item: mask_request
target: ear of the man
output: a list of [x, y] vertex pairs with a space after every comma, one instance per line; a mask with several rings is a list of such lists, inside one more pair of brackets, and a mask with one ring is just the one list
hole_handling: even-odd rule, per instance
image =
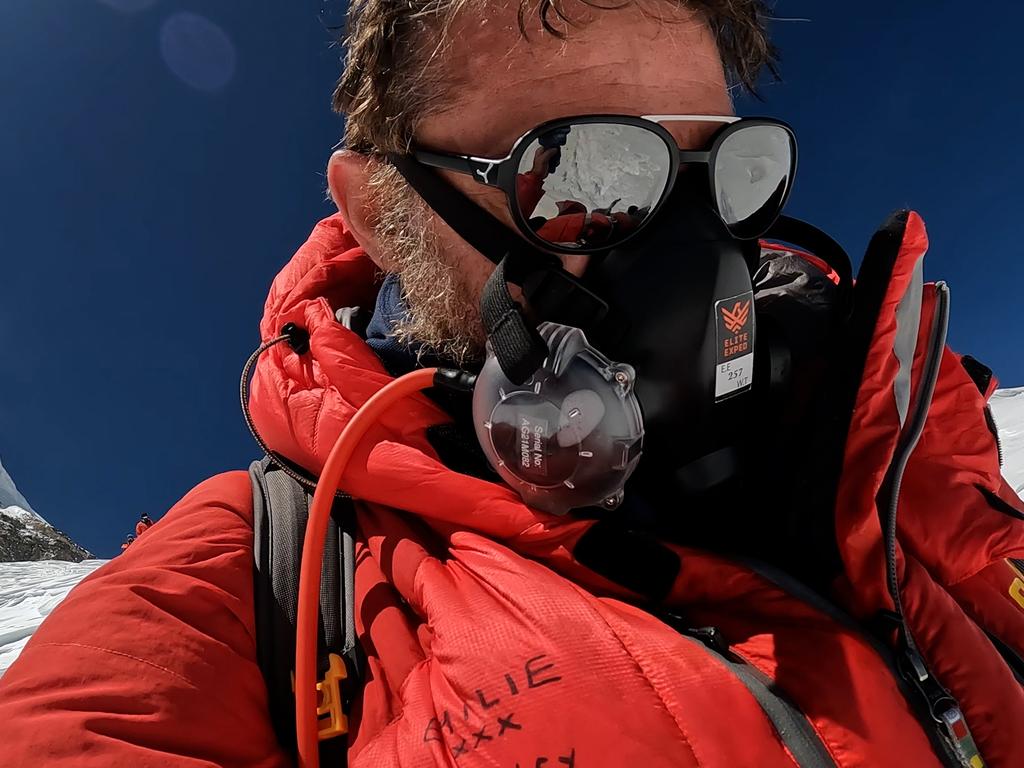
[[377, 212], [373, 210], [366, 193], [368, 179], [372, 170], [372, 160], [365, 156], [349, 150], [338, 150], [330, 158], [327, 171], [330, 194], [342, 217], [352, 233], [370, 257], [378, 266], [382, 266], [374, 226]]

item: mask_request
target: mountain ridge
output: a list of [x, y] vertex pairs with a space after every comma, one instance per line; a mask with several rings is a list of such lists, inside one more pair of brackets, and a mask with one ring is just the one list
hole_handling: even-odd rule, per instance
[[55, 560], [78, 562], [94, 557], [90, 552], [76, 543], [66, 534], [53, 526], [35, 511], [18, 489], [12, 477], [0, 461], [0, 562], [13, 562]]

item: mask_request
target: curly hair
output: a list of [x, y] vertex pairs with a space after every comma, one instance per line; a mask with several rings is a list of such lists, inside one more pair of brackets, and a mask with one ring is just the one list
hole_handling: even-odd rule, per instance
[[[411, 141], [417, 121], [440, 106], [442, 92], [436, 67], [426, 66], [439, 49], [423, 45], [422, 40], [444, 40], [456, 17], [472, 6], [483, 8], [489, 0], [351, 0], [343, 43], [347, 50], [345, 67], [334, 94], [333, 107], [346, 116], [344, 144], [357, 151], [382, 153], [406, 151]], [[777, 52], [768, 37], [766, 24], [770, 12], [766, 0], [665, 0], [694, 10], [703, 16], [716, 39], [727, 77], [753, 92], [758, 75], [765, 68], [776, 74]], [[543, 32], [564, 39], [567, 29], [577, 25], [569, 15], [572, 4], [600, 10], [624, 9], [638, 0], [612, 0], [608, 5], [599, 0], [519, 0], [518, 15], [520, 33], [526, 35], [529, 14], [537, 14]]]

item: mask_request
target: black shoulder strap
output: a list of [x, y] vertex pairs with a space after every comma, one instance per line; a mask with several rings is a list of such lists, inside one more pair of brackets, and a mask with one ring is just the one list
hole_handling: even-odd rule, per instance
[[[249, 472], [253, 488], [255, 609], [258, 662], [268, 689], [270, 713], [280, 743], [294, 755], [296, 750], [295, 707], [292, 683], [295, 649], [298, 584], [303, 541], [311, 499], [309, 492], [266, 457], [250, 465]], [[318, 650], [318, 673], [321, 680], [330, 666], [330, 654], [343, 658], [350, 684], [343, 686], [343, 712], [348, 713], [354, 682], [362, 675], [355, 626], [354, 571], [354, 510], [350, 499], [336, 497], [326, 540], [321, 584]], [[320, 741], [321, 764], [345, 766], [347, 739], [339, 737]]]

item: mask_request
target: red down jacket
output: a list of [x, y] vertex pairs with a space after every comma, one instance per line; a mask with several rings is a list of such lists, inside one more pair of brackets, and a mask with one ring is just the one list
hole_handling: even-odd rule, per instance
[[[358, 630], [368, 661], [365, 686], [351, 714], [350, 764], [356, 768], [442, 766], [521, 768], [636, 766], [936, 766], [944, 763], [928, 738], [933, 724], [913, 711], [893, 669], [892, 656], [840, 612], [783, 579], [717, 556], [675, 546], [683, 565], [666, 603], [697, 627], [716, 626], [730, 645], [724, 656], [630, 604], [631, 595], [574, 561], [574, 546], [592, 522], [532, 512], [509, 488], [455, 473], [440, 463], [423, 432], [446, 416], [420, 396], [397, 405], [365, 440], [342, 483], [359, 500], [356, 585]], [[1023, 583], [1009, 559], [1024, 557], [1024, 510], [1000, 478], [997, 445], [982, 416], [985, 398], [955, 355], [941, 347], [942, 292], [915, 282], [926, 245], [923, 224], [912, 214], [897, 222], [878, 319], [851, 429], [837, 515], [838, 539], [847, 574], [835, 591], [842, 608], [862, 619], [902, 612], [922, 683], [938, 682], [960, 706], [987, 766], [1024, 766], [1024, 741], [1015, 733], [1024, 716], [1024, 694], [1009, 665], [1024, 648]], [[0, 683], [0, 750], [4, 766], [285, 766], [290, 761], [274, 739], [254, 641], [251, 486], [247, 474], [233, 471], [201, 483], [128, 551], [81, 583], [42, 626]], [[317, 471], [346, 421], [389, 378], [371, 349], [333, 318], [338, 306], [372, 305], [375, 269], [336, 216], [324, 221], [273, 284], [260, 332], [266, 340], [291, 320], [311, 331], [311, 353], [301, 356], [278, 344], [263, 357], [253, 380], [252, 403], [256, 424], [272, 448]], [[793, 712], [766, 711], [752, 692], [769, 685], [793, 705]], [[928, 420], [915, 443], [916, 433], [936, 359], [941, 365]]]

